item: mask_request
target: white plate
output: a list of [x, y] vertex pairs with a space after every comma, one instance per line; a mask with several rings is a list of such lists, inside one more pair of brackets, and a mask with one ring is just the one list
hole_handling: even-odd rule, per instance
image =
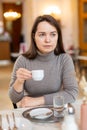
[[31, 117], [31, 118], [40, 119], [45, 119], [50, 117], [51, 115], [52, 117], [53, 111], [51, 109], [47, 108], [34, 108], [36, 109], [32, 109], [29, 113]]

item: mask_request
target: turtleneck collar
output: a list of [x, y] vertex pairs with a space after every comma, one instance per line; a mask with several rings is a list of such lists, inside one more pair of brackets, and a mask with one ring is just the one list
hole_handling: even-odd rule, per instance
[[37, 58], [41, 61], [50, 61], [51, 59], [51, 61], [55, 58], [56, 54], [55, 56], [54, 51], [51, 52], [46, 54], [41, 54], [43, 53], [38, 52]]

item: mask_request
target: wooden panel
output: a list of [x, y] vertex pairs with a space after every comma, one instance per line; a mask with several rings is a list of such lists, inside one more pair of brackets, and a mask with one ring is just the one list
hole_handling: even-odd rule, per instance
[[87, 50], [87, 37], [86, 39], [87, 35], [86, 37], [87, 31], [86, 27], [87, 29], [87, 14], [86, 10], [87, 10], [86, 8], [84, 9], [84, 5], [86, 5], [85, 7], [87, 7], [87, 6], [87, 0], [79, 0], [79, 43], [80, 49], [85, 50]]
[[0, 42], [0, 60], [10, 60], [10, 43], [8, 42]]

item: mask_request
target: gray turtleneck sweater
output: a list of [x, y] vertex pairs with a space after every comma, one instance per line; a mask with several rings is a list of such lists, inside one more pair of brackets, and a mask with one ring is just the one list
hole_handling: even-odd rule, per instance
[[[76, 76], [72, 59], [69, 55], [65, 53], [58, 56], [54, 55], [54, 54], [52, 51], [51, 53], [44, 55], [38, 54], [38, 55], [35, 60], [30, 60], [21, 55], [19, 56], [14, 65], [14, 66], [11, 78], [9, 90], [9, 95], [12, 102], [16, 103], [20, 101], [23, 97], [24, 96], [24, 92], [25, 90], [29, 96], [34, 97], [44, 96], [46, 106], [47, 104], [50, 105], [53, 103], [53, 96], [57, 94], [58, 95], [62, 95], [64, 98], [64, 103], [71, 103], [75, 101], [77, 97], [78, 91], [78, 85], [76, 80]], [[20, 68], [25, 68], [31, 71], [32, 70], [39, 69], [43, 69], [45, 75], [43, 80], [39, 81], [34, 81], [33, 79], [29, 80], [26, 80], [24, 84], [24, 91], [21, 92], [19, 93], [14, 90], [13, 85], [16, 79], [16, 71]]]

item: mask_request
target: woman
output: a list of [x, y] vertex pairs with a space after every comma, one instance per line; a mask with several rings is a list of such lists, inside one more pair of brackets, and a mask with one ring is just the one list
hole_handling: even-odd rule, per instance
[[[15, 103], [19, 102], [21, 103], [21, 107], [34, 107], [38, 105], [52, 105], [53, 103], [53, 96], [56, 95], [62, 95], [64, 98], [64, 104], [74, 102], [77, 97], [78, 91], [78, 87], [76, 79], [74, 67], [72, 59], [69, 55], [65, 53], [63, 46], [62, 36], [60, 27], [58, 23], [52, 16], [48, 15], [44, 15], [42, 16], [37, 17], [32, 28], [31, 35], [31, 42], [29, 50], [26, 53], [19, 56], [14, 65], [13, 71], [10, 84], [9, 93], [10, 99]], [[32, 78], [32, 70], [36, 70], [39, 69], [43, 69], [44, 71], [44, 79], [40, 81], [34, 81]], [[27, 93], [26, 97], [25, 95], [25, 90]]]

